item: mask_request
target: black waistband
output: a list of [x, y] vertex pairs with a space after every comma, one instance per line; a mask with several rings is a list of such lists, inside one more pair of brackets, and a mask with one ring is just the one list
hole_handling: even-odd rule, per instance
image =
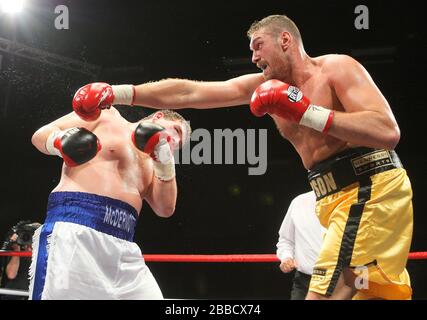
[[311, 275], [304, 273], [300, 271], [296, 270], [295, 273], [294, 278], [302, 278], [307, 280], [310, 281], [311, 277]]
[[360, 147], [348, 149], [333, 156], [315, 165], [308, 173], [308, 178], [311, 186], [318, 200], [324, 197], [337, 192], [345, 187], [378, 173], [397, 168], [403, 168], [398, 155], [394, 150], [375, 149], [371, 148]]

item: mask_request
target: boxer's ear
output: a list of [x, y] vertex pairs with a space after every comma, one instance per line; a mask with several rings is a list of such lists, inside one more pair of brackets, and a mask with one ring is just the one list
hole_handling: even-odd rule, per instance
[[291, 41], [293, 41], [294, 40], [292, 36], [289, 32], [285, 31], [283, 32], [282, 33], [280, 38], [281, 42], [281, 46], [283, 51], [286, 51], [290, 45]]
[[153, 120], [158, 120], [164, 117], [164, 113], [159, 111], [160, 112], [156, 112], [153, 118]]

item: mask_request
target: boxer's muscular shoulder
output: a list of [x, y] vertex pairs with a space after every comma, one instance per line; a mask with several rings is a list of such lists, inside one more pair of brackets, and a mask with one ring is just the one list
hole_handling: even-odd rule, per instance
[[325, 70], [328, 70], [332, 68], [343, 67], [347, 67], [353, 64], [358, 64], [358, 63], [355, 59], [348, 55], [342, 54], [327, 54], [329, 55], [325, 55], [317, 57], [317, 58], [319, 62]]
[[331, 54], [320, 57], [322, 58], [318, 61], [321, 63], [322, 71], [328, 78], [332, 82], [342, 81], [352, 75], [357, 77], [357, 74], [363, 70], [363, 68], [359, 62], [353, 58], [347, 55], [341, 54]]

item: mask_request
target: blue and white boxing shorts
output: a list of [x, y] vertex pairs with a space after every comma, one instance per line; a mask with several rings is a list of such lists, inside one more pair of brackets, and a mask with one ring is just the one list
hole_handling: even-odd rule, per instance
[[164, 299], [157, 283], [149, 269], [146, 265], [139, 247], [133, 240], [138, 215], [135, 209], [127, 203], [107, 197], [81, 192], [52, 192], [49, 197], [47, 217], [44, 224], [35, 233], [33, 241], [33, 253], [32, 264], [30, 268], [30, 287], [29, 298], [34, 300], [49, 299]]

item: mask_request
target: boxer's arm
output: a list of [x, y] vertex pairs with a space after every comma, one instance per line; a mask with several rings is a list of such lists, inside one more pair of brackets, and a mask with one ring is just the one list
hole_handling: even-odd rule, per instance
[[166, 218], [172, 216], [175, 210], [176, 201], [177, 197], [177, 188], [176, 179], [174, 178], [168, 181], [162, 181], [153, 175], [152, 182], [149, 187], [145, 196], [145, 199], [153, 210], [158, 216]]
[[41, 152], [48, 155], [50, 154], [46, 148], [46, 142], [50, 134], [55, 131], [60, 131], [75, 127], [85, 127], [88, 131], [93, 131], [97, 125], [97, 121], [89, 122], [85, 121], [78, 117], [75, 112], [72, 112], [50, 123], [45, 125], [37, 130], [33, 135], [31, 139], [32, 144]]
[[339, 100], [345, 109], [345, 112], [336, 112], [331, 126], [329, 130], [329, 134], [352, 144], [370, 147], [392, 149], [396, 146], [400, 138], [400, 130], [388, 103], [364, 67], [352, 58], [347, 56], [341, 55], [333, 58], [333, 61], [329, 65], [331, 83]]
[[156, 82], [147, 83], [135, 86], [135, 90], [134, 105], [150, 107], [160, 109], [164, 108], [173, 109], [190, 108], [205, 109], [234, 106], [249, 104], [252, 93], [265, 80], [262, 74], [249, 74], [225, 81], [211, 82], [203, 82], [181, 79], [167, 79]]

